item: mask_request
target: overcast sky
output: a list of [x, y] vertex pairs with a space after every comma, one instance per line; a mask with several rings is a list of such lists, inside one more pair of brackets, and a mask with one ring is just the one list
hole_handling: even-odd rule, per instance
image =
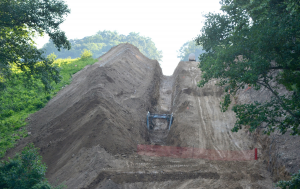
[[[128, 35], [131, 32], [139, 32], [141, 36], [150, 37], [158, 49], [163, 51], [163, 60], [160, 62], [165, 75], [171, 75], [179, 62], [177, 56], [179, 48], [186, 42], [193, 39], [199, 35], [204, 22], [203, 14], [210, 12], [219, 12], [220, 7], [219, 0], [152, 0], [150, 1], [136, 0], [64, 0], [68, 5], [72, 12], [67, 16], [65, 22], [61, 23], [61, 28], [66, 34], [69, 39], [80, 39], [84, 37], [96, 34], [97, 31], [107, 30], [116, 31], [120, 34]], [[36, 39], [38, 47], [42, 47], [48, 41], [47, 37]]]

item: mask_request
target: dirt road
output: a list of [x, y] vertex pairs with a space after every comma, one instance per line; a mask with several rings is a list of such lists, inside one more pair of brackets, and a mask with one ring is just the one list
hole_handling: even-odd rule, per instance
[[[180, 62], [177, 68], [172, 76], [163, 76], [158, 62], [147, 58], [139, 52], [137, 48], [129, 44], [122, 44], [113, 48], [99, 59], [94, 65], [88, 66], [73, 76], [73, 80], [71, 84], [63, 89], [48, 103], [46, 107], [31, 116], [31, 120], [28, 128], [32, 136], [21, 141], [15, 150], [9, 153], [19, 150], [28, 142], [32, 142], [41, 149], [41, 153], [48, 166], [47, 176], [52, 183], [59, 183], [64, 182], [70, 189], [83, 188], [107, 189], [124, 188], [162, 188], [166, 189], [183, 188], [272, 188], [272, 182], [270, 176], [261, 160], [243, 161], [218, 161], [210, 159], [159, 157], [144, 156], [137, 153], [137, 145], [142, 144], [146, 145], [155, 144], [170, 146], [191, 147], [197, 149], [204, 149], [216, 153], [221, 157], [225, 155], [225, 151], [237, 151], [241, 152], [256, 148], [260, 149], [259, 145], [250, 140], [246, 131], [242, 130], [238, 133], [232, 133], [230, 129], [235, 121], [233, 112], [229, 111], [225, 113], [220, 113], [219, 102], [222, 97], [222, 89], [214, 85], [214, 81], [208, 84], [203, 88], [197, 88], [196, 83], [202, 78], [196, 62]], [[165, 120], [156, 120], [153, 130], [148, 131], [146, 127], [146, 115], [148, 111], [155, 113], [174, 113], [176, 119], [168, 132]]]

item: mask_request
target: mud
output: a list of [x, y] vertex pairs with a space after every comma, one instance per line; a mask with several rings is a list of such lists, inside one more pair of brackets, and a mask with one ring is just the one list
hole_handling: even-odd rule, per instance
[[[31, 136], [19, 142], [18, 147], [8, 152], [9, 157], [29, 142], [33, 142], [40, 149], [43, 159], [48, 166], [47, 177], [51, 183], [59, 183], [64, 182], [70, 189], [89, 188], [167, 188], [171, 189], [176, 188], [273, 188], [271, 176], [261, 158], [256, 161], [218, 161], [198, 159], [185, 159], [166, 157], [149, 157], [136, 154], [137, 144], [157, 144], [169, 146], [191, 147], [212, 150], [221, 154], [225, 150], [241, 151], [259, 148], [259, 157], [262, 156], [262, 146], [249, 135], [245, 129], [233, 134], [230, 130], [235, 121], [235, 114], [231, 111], [221, 113], [219, 105], [223, 90], [215, 85], [215, 80], [201, 88], [197, 88], [197, 83], [201, 78], [201, 73], [197, 67], [198, 62], [180, 62], [177, 68], [172, 76], [163, 76], [158, 62], [147, 58], [139, 52], [137, 48], [129, 44], [122, 44], [113, 48], [101, 57], [97, 63], [86, 67], [74, 75], [72, 83], [63, 89], [48, 103], [46, 107], [31, 116], [29, 125]], [[174, 113], [175, 119], [169, 131], [165, 120], [156, 120], [152, 130], [148, 131], [146, 127], [146, 115], [148, 111], [152, 113]]]

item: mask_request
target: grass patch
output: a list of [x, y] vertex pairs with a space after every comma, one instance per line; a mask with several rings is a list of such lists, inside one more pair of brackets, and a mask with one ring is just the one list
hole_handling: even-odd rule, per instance
[[25, 121], [29, 114], [31, 114], [39, 110], [44, 107], [51, 98], [56, 95], [57, 92], [65, 86], [70, 84], [72, 75], [84, 68], [86, 65], [90, 65], [95, 63], [98, 59], [88, 58], [83, 59], [58, 59], [53, 63], [61, 69], [60, 74], [62, 76], [62, 80], [57, 84], [53, 83], [54, 90], [49, 93], [45, 93], [43, 86], [41, 81], [37, 80], [33, 77], [29, 79], [21, 73], [16, 71], [12, 74], [11, 79], [6, 81], [6, 88], [0, 91], [0, 159], [4, 156], [8, 148], [13, 148], [19, 138], [26, 137], [28, 133], [25, 127], [28, 122]]

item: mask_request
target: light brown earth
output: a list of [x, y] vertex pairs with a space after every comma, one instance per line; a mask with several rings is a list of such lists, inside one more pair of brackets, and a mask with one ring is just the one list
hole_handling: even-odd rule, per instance
[[[236, 189], [265, 188], [274, 188], [270, 175], [261, 157], [261, 145], [255, 142], [245, 129], [233, 134], [230, 130], [235, 121], [235, 115], [231, 110], [221, 114], [219, 103], [222, 96], [222, 89], [217, 87], [213, 81], [202, 88], [198, 88], [195, 83], [201, 79], [201, 73], [197, 66], [198, 62], [180, 62], [177, 68], [172, 76], [163, 76], [158, 62], [147, 58], [139, 52], [137, 48], [129, 44], [122, 44], [113, 48], [101, 57], [97, 63], [86, 67], [81, 71], [74, 75], [72, 83], [63, 89], [48, 103], [46, 107], [31, 116], [28, 129], [33, 135], [21, 141], [15, 149], [10, 151], [9, 155], [21, 149], [27, 142], [32, 142], [39, 148], [45, 162], [48, 166], [47, 176], [51, 183], [65, 183], [69, 189], [85, 188], [98, 189], [113, 189], [117, 188], [132, 189], [151, 188], [155, 189], [194, 188], [232, 188]], [[220, 153], [224, 150], [240, 151], [259, 148], [259, 161], [216, 161], [200, 159], [184, 159], [164, 157], [153, 157], [141, 156], [136, 153], [138, 144], [157, 144], [172, 146], [190, 147], [215, 150]], [[154, 131], [148, 132], [146, 126], [146, 115], [148, 111], [155, 113], [174, 113], [175, 119], [170, 131], [166, 130], [166, 121], [157, 119]]]

